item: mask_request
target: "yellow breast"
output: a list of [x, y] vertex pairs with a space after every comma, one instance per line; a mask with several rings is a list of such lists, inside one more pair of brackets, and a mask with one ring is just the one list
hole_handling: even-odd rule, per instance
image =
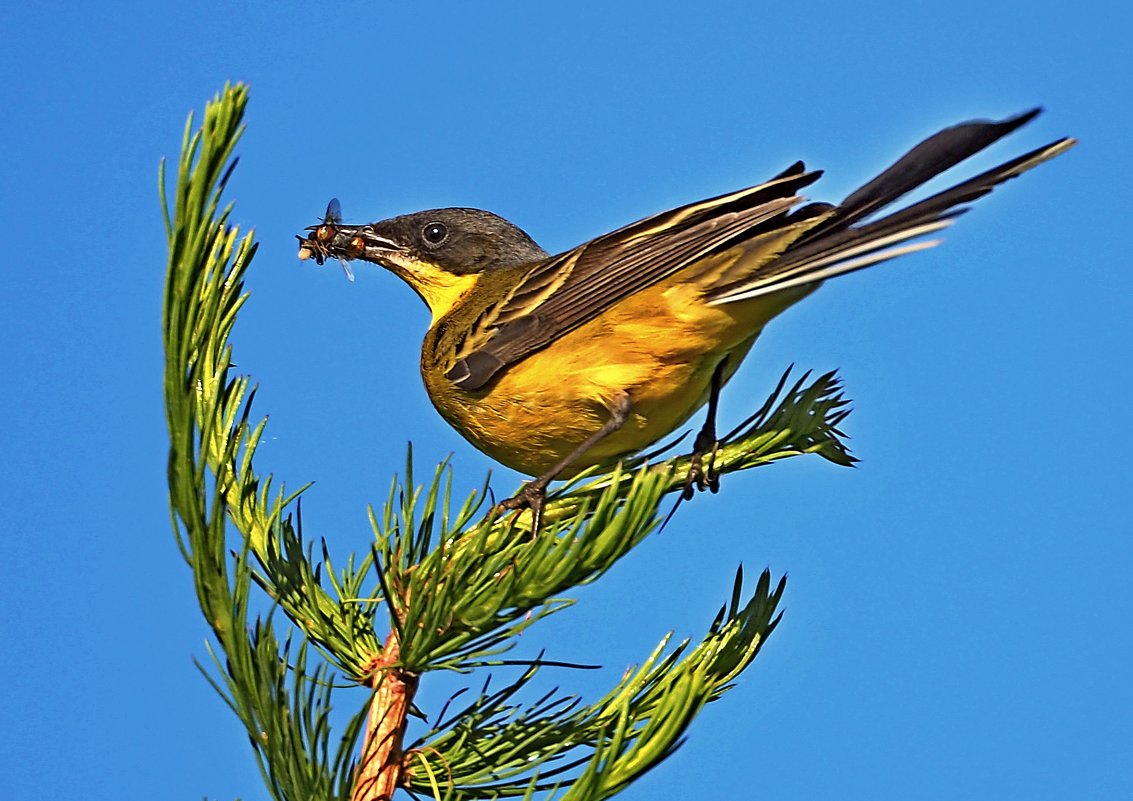
[[669, 282], [634, 295], [543, 349], [509, 367], [485, 389], [474, 393], [459, 390], [437, 370], [423, 364], [423, 377], [431, 399], [442, 416], [478, 448], [497, 461], [528, 475], [542, 475], [608, 420], [615, 399], [628, 394], [631, 414], [623, 426], [596, 444], [559, 476], [566, 477], [581, 469], [641, 450], [672, 432], [707, 401], [712, 373], [723, 358], [729, 357], [725, 378], [730, 377], [756, 338], [764, 322], [785, 307], [782, 300], [763, 298], [748, 302], [715, 307], [704, 304], [699, 288], [688, 282]]

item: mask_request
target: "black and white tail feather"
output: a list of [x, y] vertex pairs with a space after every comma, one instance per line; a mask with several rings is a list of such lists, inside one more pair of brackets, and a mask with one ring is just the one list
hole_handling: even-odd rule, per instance
[[[940, 239], [920, 239], [949, 227], [968, 208], [963, 206], [991, 192], [994, 187], [1073, 147], [1075, 139], [1063, 138], [1018, 157], [908, 207], [873, 221], [867, 219], [913, 190], [1030, 121], [1042, 111], [1037, 108], [1000, 122], [974, 121], [947, 128], [917, 145], [890, 167], [850, 195], [839, 205], [812, 203], [787, 214], [787, 221], [801, 221], [820, 216], [825, 218], [787, 247], [781, 255], [755, 272], [734, 283], [714, 288], [707, 300], [713, 305], [726, 304], [801, 286], [814, 285], [831, 277], [854, 271], [940, 244]], [[784, 178], [806, 173], [801, 161], [779, 175]]]

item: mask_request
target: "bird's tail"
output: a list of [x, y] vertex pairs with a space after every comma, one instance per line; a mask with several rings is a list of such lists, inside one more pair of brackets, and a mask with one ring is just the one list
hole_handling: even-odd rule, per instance
[[928, 198], [873, 221], [867, 219], [941, 173], [978, 152], [1038, 116], [1039, 108], [999, 122], [973, 121], [947, 128], [921, 142], [885, 171], [854, 192], [838, 205], [815, 203], [801, 207], [787, 216], [786, 223], [816, 220], [815, 224], [790, 244], [779, 257], [766, 262], [749, 275], [713, 289], [708, 298], [713, 305], [744, 300], [792, 288], [813, 285], [834, 276], [850, 272], [939, 244], [939, 240], [921, 239], [950, 225], [968, 209], [962, 205], [984, 196], [996, 186], [1071, 148], [1077, 140], [1064, 138], [1020, 156]]

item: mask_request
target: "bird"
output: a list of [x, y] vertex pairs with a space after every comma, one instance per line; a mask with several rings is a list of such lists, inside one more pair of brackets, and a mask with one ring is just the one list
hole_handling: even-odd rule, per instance
[[707, 404], [707, 419], [697, 435], [685, 493], [719, 486], [711, 460], [716, 444], [715, 413], [718, 396], [770, 320], [812, 293], [828, 279], [935, 246], [940, 232], [998, 185], [1070, 149], [1077, 140], [1063, 137], [894, 211], [887, 209], [908, 193], [1036, 118], [1039, 108], [1001, 120], [973, 120], [948, 127], [922, 141], [839, 203], [811, 202], [800, 193], [823, 175], [798, 161], [765, 182], [649, 216], [556, 255], [548, 254], [528, 233], [494, 213], [474, 208], [434, 208], [362, 225], [342, 224], [339, 203], [333, 199], [323, 220], [298, 235], [300, 259], [343, 261], [359, 260], [383, 266], [408, 284], [427, 305], [433, 318], [422, 343], [420, 368], [427, 393], [440, 415], [470, 443], [496, 461], [534, 478], [499, 509], [531, 508], [536, 532], [549, 483], [638, 452], [676, 430]]

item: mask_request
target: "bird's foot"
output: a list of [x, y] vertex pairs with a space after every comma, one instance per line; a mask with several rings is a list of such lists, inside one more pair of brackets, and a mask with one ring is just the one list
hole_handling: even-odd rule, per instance
[[[714, 494], [718, 492], [720, 487], [720, 476], [715, 466], [715, 460], [720, 444], [712, 433], [702, 430], [697, 436], [691, 456], [685, 486], [682, 492], [682, 499], [689, 500], [694, 496], [695, 492], [707, 490]], [[707, 464], [704, 463], [707, 455]]]
[[533, 538], [537, 535], [541, 525], [545, 501], [547, 481], [535, 480], [526, 483], [516, 495], [497, 504], [495, 508], [498, 513], [502, 514], [509, 511], [530, 510], [532, 515], [531, 532], [530, 536]]

